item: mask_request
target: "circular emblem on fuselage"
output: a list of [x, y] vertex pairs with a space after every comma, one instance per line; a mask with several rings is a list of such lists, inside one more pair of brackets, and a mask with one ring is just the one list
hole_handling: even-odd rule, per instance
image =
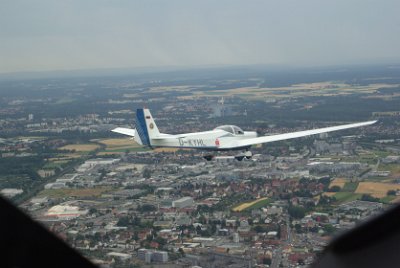
[[150, 129], [153, 129], [154, 128], [154, 124], [152, 123], [150, 123], [149, 126]]

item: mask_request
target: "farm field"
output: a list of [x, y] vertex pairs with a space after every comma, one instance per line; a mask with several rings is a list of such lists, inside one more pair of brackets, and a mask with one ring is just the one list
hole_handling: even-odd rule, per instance
[[233, 208], [232, 210], [236, 212], [240, 212], [247, 209], [253, 209], [260, 208], [265, 205], [268, 204], [269, 201], [267, 197], [263, 197], [265, 198], [260, 198], [251, 202], [249, 202], [243, 203]]
[[52, 198], [60, 198], [71, 197], [71, 196], [80, 198], [81, 197], [97, 197], [106, 192], [112, 191], [112, 187], [101, 187], [99, 188], [75, 189], [46, 189], [39, 193], [39, 196], [46, 196]]
[[361, 198], [362, 194], [357, 194], [350, 192], [337, 192], [337, 193], [333, 195], [337, 200], [340, 203], [344, 203], [356, 200]]
[[400, 175], [400, 165], [396, 164], [380, 164], [378, 170], [385, 171], [390, 171], [390, 177], [395, 178], [399, 177]]
[[79, 152], [88, 152], [93, 151], [99, 148], [100, 146], [96, 144], [90, 143], [86, 143], [88, 144], [72, 144], [64, 146], [59, 148], [61, 150], [69, 150]]
[[333, 187], [334, 186], [338, 186], [342, 189], [343, 189], [346, 183], [346, 180], [343, 178], [337, 178], [335, 179], [330, 183], [329, 188]]
[[[180, 97], [186, 99], [194, 99], [197, 97], [213, 96], [222, 97], [239, 96], [245, 99], [254, 100], [262, 98], [279, 98], [281, 99], [296, 96], [300, 97], [313, 96], [329, 96], [348, 95], [355, 92], [365, 94], [370, 94], [375, 92], [380, 88], [392, 88], [399, 85], [385, 84], [371, 84], [363, 86], [356, 86], [344, 83], [339, 83], [331, 81], [326, 82], [296, 84], [286, 87], [272, 87], [274, 88], [263, 87], [265, 88], [252, 86], [226, 89], [222, 90], [217, 89], [204, 91], [199, 90], [194, 92], [193, 95]], [[282, 94], [282, 92], [289, 92], [289, 94]]]
[[383, 183], [377, 182], [360, 182], [355, 192], [355, 193], [362, 194], [369, 194], [374, 197], [381, 198], [387, 196], [387, 192], [390, 190], [400, 190], [400, 184]]
[[157, 148], [153, 150], [156, 152], [175, 152], [179, 150], [183, 150], [182, 149], [176, 148]]
[[112, 138], [110, 139], [106, 139], [92, 140], [104, 145], [105, 145], [105, 147], [104, 151], [98, 153], [98, 155], [105, 155], [123, 153], [127, 151], [145, 151], [148, 149], [144, 148], [133, 140], [129, 138]]

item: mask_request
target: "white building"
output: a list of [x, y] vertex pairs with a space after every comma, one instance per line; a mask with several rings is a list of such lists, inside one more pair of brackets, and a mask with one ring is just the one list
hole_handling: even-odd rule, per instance
[[155, 262], [159, 262], [164, 263], [168, 261], [168, 253], [163, 251], [159, 251], [144, 249], [139, 249], [138, 252], [138, 258], [141, 260], [147, 262], [145, 263]]
[[111, 252], [107, 253], [107, 256], [119, 258], [120, 260], [124, 261], [128, 260], [132, 258], [132, 256], [133, 255], [124, 253], [116, 252]]
[[52, 183], [49, 183], [44, 186], [45, 189], [58, 189], [67, 188], [66, 183], [62, 182], [56, 182]]
[[13, 197], [24, 192], [23, 191], [22, 189], [10, 188], [4, 188], [6, 189], [2, 189], [0, 192], [3, 196], [8, 197]]
[[192, 206], [194, 203], [194, 201], [192, 197], [185, 197], [181, 198], [172, 202], [172, 207], [179, 208], [183, 208]]
[[86, 215], [88, 212], [88, 210], [80, 210], [80, 208], [76, 206], [62, 205], [56, 205], [49, 209], [45, 215], [46, 216], [51, 218], [68, 220], [76, 218], [82, 215]]

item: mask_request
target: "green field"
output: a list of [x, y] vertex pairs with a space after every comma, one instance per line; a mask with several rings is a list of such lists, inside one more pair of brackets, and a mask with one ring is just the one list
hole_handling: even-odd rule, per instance
[[353, 192], [357, 189], [358, 185], [358, 182], [346, 182], [344, 186], [341, 191], [342, 192]]
[[260, 209], [261, 208], [266, 206], [271, 203], [271, 200], [267, 199], [265, 200], [261, 200], [258, 202], [245, 209], [246, 210]]
[[339, 203], [343, 203], [356, 200], [361, 198], [362, 194], [356, 194], [352, 192], [339, 192], [334, 195], [334, 196], [337, 200]]
[[389, 203], [397, 197], [395, 196], [387, 196], [382, 198], [379, 200], [383, 203]]
[[263, 207], [270, 203], [271, 202], [268, 198], [264, 197], [256, 200], [246, 202], [238, 204], [234, 206], [233, 206], [232, 210], [238, 212], [246, 211], [254, 209], [258, 209]]
[[389, 171], [393, 173], [400, 173], [400, 165], [398, 164], [380, 164], [378, 168], [379, 171]]
[[132, 152], [151, 151], [147, 148], [143, 147], [139, 147], [131, 146], [133, 147], [128, 147], [121, 149], [108, 149], [103, 151], [106, 152], [110, 152], [123, 153], [127, 151]]

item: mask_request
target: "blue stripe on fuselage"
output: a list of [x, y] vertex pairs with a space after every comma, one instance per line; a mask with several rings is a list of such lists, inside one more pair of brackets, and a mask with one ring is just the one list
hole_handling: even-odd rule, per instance
[[137, 109], [136, 114], [136, 129], [139, 135], [143, 145], [147, 146], [151, 146], [150, 141], [150, 140], [147, 128], [143, 109]]

